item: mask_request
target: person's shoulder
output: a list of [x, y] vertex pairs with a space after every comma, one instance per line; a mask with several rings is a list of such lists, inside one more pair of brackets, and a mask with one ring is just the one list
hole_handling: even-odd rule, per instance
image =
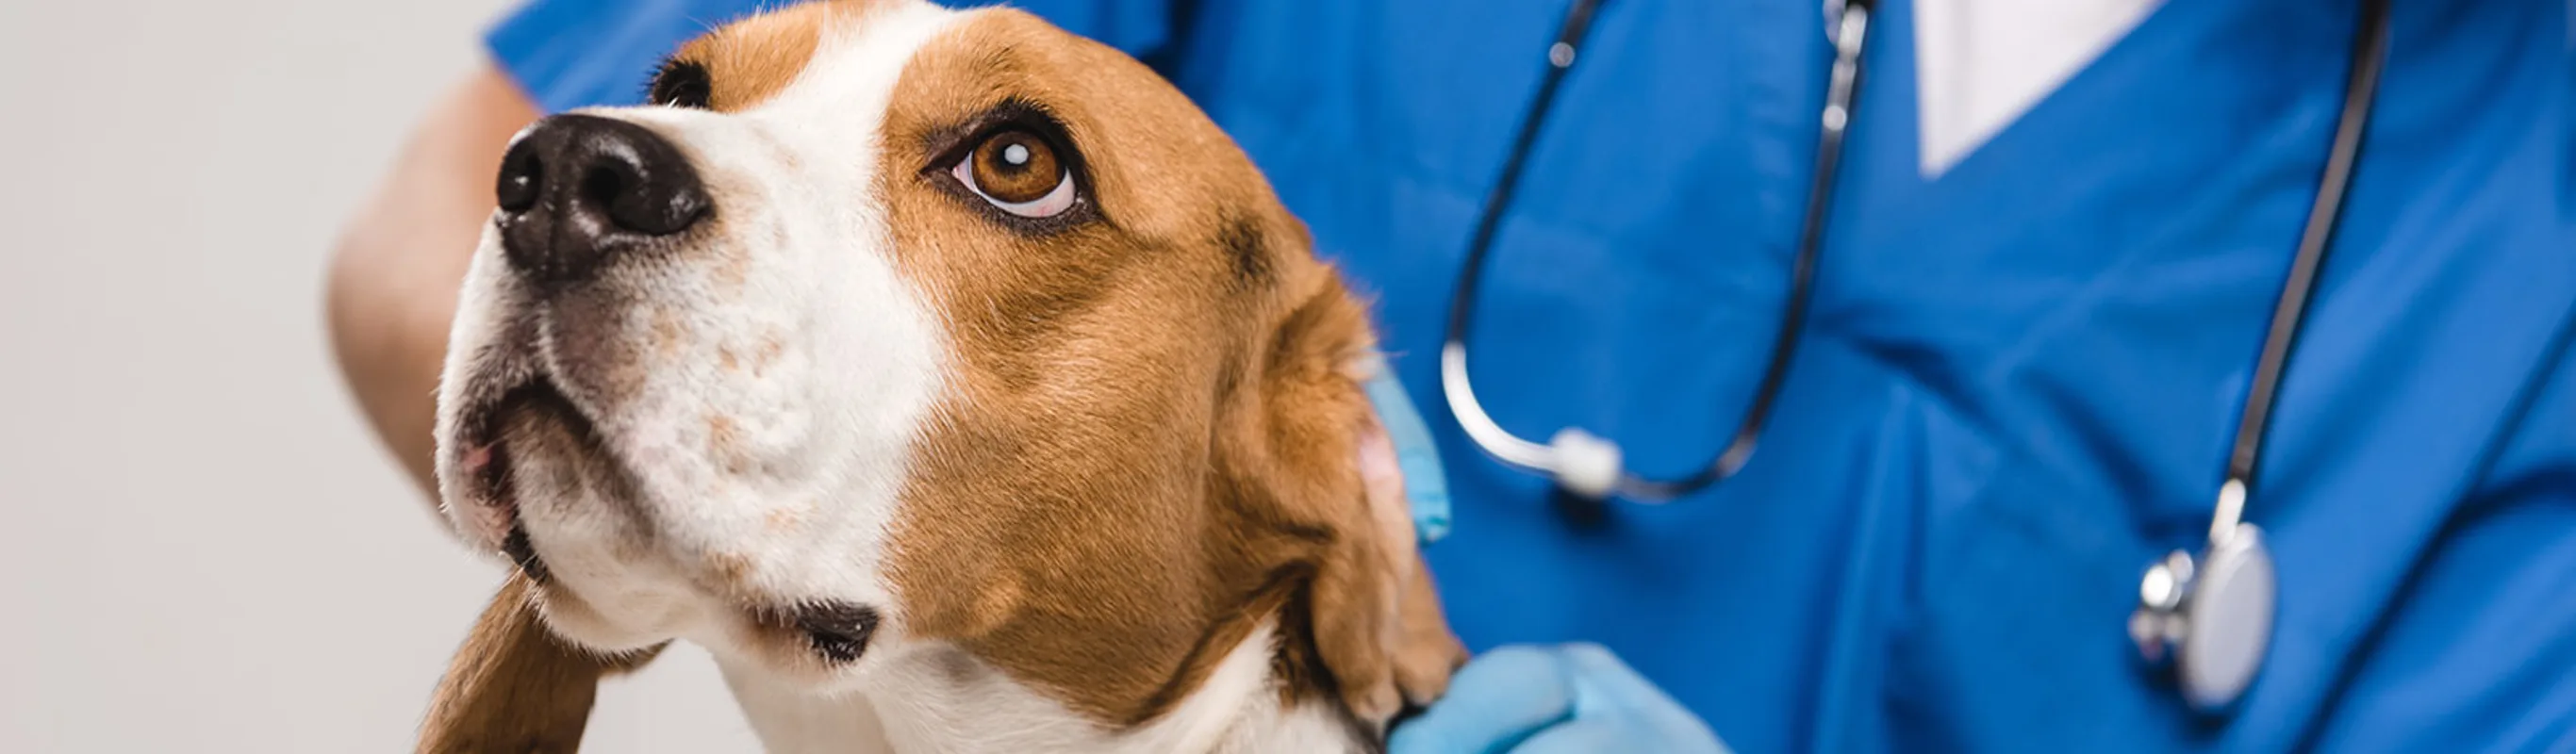
[[495, 64], [506, 72], [545, 113], [588, 106], [638, 104], [655, 63], [685, 41], [728, 21], [782, 4], [775, 0], [530, 0], [499, 20], [486, 34], [485, 45]]
[[[799, 4], [793, 0], [528, 0], [499, 20], [487, 33], [484, 42], [491, 57], [545, 113], [583, 107], [639, 104], [654, 65], [684, 42], [728, 22], [760, 12]], [[1026, 10], [1066, 29], [1141, 56], [1163, 45], [1171, 34], [1172, 0], [1009, 0], [1008, 5]], [[1003, 0], [948, 0], [938, 5], [967, 9], [998, 4]]]

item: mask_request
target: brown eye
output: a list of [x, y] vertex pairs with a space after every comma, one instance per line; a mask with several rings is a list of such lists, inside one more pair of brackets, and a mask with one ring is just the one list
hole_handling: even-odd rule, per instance
[[1008, 130], [988, 137], [953, 169], [953, 175], [967, 187], [995, 207], [1019, 216], [1037, 218], [1059, 214], [1072, 206], [1075, 194], [1069, 173], [1047, 141], [1028, 131]]

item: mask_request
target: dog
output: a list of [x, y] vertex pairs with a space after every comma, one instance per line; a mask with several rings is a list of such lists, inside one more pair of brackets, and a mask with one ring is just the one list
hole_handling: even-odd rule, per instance
[[650, 107], [579, 110], [542, 119], [515, 138], [498, 173], [496, 210], [467, 275], [439, 392], [437, 480], [446, 515], [464, 541], [517, 567], [444, 680], [424, 732], [423, 750], [537, 750], [575, 746], [600, 672], [638, 664], [673, 639], [708, 648], [765, 748], [778, 752], [1378, 751], [1390, 720], [1439, 696], [1467, 653], [1445, 623], [1408, 514], [1400, 465], [1364, 386], [1384, 375], [1366, 310], [1240, 150], [1180, 93], [1143, 64], [1014, 9], [946, 10], [919, 0], [823, 0], [735, 21], [688, 43], [654, 74]]

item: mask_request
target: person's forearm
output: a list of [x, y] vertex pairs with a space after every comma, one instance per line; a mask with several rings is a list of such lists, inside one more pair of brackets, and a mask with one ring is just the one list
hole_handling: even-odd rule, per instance
[[336, 247], [327, 290], [327, 315], [336, 357], [344, 377], [377, 435], [424, 489], [434, 489], [432, 473], [435, 391], [458, 291], [485, 221], [493, 210], [493, 174], [510, 137], [540, 113], [504, 74], [488, 65], [441, 100], [422, 121], [371, 201], [353, 218]]

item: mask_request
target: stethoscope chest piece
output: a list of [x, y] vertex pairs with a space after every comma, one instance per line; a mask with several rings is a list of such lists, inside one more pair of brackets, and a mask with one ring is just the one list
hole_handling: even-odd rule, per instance
[[2190, 553], [2178, 550], [2148, 569], [2141, 583], [2139, 608], [2132, 616], [2129, 630], [2143, 658], [2154, 665], [2171, 667], [2185, 699], [2194, 709], [2216, 713], [2232, 706], [2252, 683], [2268, 652], [2276, 606], [2277, 587], [2274, 563], [2257, 526], [2240, 522], [2228, 535], [2214, 540], [2203, 558], [2195, 560]]

